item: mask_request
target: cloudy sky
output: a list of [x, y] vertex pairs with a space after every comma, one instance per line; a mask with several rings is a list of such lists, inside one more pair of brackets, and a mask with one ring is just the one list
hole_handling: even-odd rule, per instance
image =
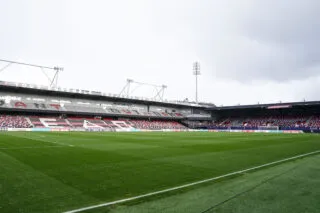
[[[285, 101], [320, 100], [320, 0], [134, 0], [0, 0], [0, 59], [5, 59], [49, 66], [60, 66], [65, 67], [59, 78], [59, 86], [63, 87], [88, 89], [119, 94], [128, 77], [137, 81], [169, 86], [164, 96], [169, 100], [195, 99], [195, 81], [192, 72], [193, 61], [200, 61], [202, 74], [199, 78], [199, 97], [201, 101], [211, 102], [221, 105], [263, 103]], [[39, 70], [14, 65], [0, 73], [0, 80], [45, 84], [49, 83], [46, 76]], [[138, 87], [133, 95], [138, 96], [151, 96], [155, 93], [150, 87]], [[0, 68], [7, 64], [0, 62]]]

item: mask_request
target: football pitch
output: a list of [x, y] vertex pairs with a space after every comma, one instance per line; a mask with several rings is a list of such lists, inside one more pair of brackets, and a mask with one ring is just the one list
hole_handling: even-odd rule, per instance
[[[63, 133], [27, 132], [0, 132], [0, 213], [17, 212], [54, 213], [71, 211], [97, 213], [108, 212], [112, 213], [129, 212], [135, 213], [146, 212], [200, 212], [320, 212], [320, 135], [304, 134], [261, 134], [192, 132], [168, 133], [105, 133], [67, 132]], [[106, 205], [97, 209], [95, 206], [147, 194], [151, 195], [113, 205]], [[282, 161], [282, 160], [305, 154], [309, 154], [301, 158]], [[220, 176], [224, 177], [210, 181], [198, 182]], [[246, 171], [232, 175], [227, 175], [238, 171]], [[80, 210], [86, 207], [95, 207], [88, 210]], [[169, 189], [163, 193], [151, 194]], [[263, 166], [278, 161], [280, 163]], [[174, 188], [190, 184], [188, 187]]]

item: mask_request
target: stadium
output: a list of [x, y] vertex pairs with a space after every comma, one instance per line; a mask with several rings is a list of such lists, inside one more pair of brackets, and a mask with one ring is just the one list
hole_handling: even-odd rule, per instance
[[217, 107], [213, 104], [188, 102], [162, 102], [155, 99], [136, 99], [116, 96], [111, 96], [101, 92], [75, 89], [66, 89], [62, 88], [50, 89], [50, 87], [32, 85], [9, 82], [0, 82], [1, 89], [0, 98], [0, 105], [3, 115], [1, 119], [1, 130], [18, 131], [117, 131], [121, 132], [128, 131], [196, 131], [243, 132], [300, 133], [320, 133], [320, 101], [253, 105]]
[[48, 0], [44, 1], [24, 0], [0, 1], [0, 21], [1, 25], [0, 54], [0, 213], [271, 213], [320, 213], [320, 207], [320, 30], [320, 1], [232, 0], [116, 0]]
[[[320, 102], [306, 102], [218, 107], [212, 104], [181, 102], [170, 102], [114, 96], [95, 91], [56, 88], [0, 81], [0, 98], [1, 159], [3, 163], [1, 180], [4, 193], [1, 197], [1, 212], [246, 212], [250, 209], [259, 212], [275, 211], [292, 212], [293, 205], [300, 211], [306, 208], [315, 213], [319, 209], [318, 182], [313, 180], [319, 173], [317, 166], [319, 162]], [[299, 206], [290, 199], [300, 198]], [[280, 199], [269, 204], [274, 199]]]

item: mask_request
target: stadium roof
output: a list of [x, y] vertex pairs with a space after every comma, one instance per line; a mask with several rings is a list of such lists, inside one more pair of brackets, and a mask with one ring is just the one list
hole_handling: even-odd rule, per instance
[[320, 101], [310, 101], [294, 102], [276, 103], [262, 104], [244, 105], [222, 106], [217, 107], [213, 104], [209, 103], [201, 103], [178, 101], [161, 101], [153, 99], [134, 97], [126, 97], [120, 96], [113, 94], [109, 94], [96, 91], [83, 90], [79, 89], [52, 88], [46, 86], [42, 86], [30, 84], [8, 82], [0, 81], [0, 87], [2, 90], [9, 91], [25, 93], [30, 94], [40, 94], [44, 95], [53, 96], [58, 95], [62, 97], [79, 98], [89, 99], [94, 100], [102, 100], [118, 102], [126, 102], [140, 104], [149, 104], [161, 106], [176, 107], [186, 107], [199, 108], [211, 110], [221, 110], [244, 109], [287, 109], [291, 108], [295, 106], [320, 106]]
[[246, 105], [228, 106], [223, 106], [210, 108], [213, 110], [223, 110], [242, 109], [255, 109], [260, 108], [273, 110], [271, 109], [288, 109], [297, 106], [320, 106], [320, 101], [304, 101], [302, 102], [295, 102], [277, 103], [264, 104]]
[[150, 104], [159, 106], [178, 107], [208, 108], [216, 106], [214, 104], [202, 103], [189, 102], [181, 101], [161, 101], [154, 99], [135, 97], [126, 97], [108, 93], [78, 89], [55, 88], [51, 88], [47, 86], [41, 86], [32, 84], [16, 83], [12, 82], [0, 81], [0, 87], [2, 90], [16, 92], [31, 94], [38, 94], [51, 96], [55, 96], [75, 98], [81, 98], [93, 100], [102, 100], [118, 102], [126, 102], [140, 104]]

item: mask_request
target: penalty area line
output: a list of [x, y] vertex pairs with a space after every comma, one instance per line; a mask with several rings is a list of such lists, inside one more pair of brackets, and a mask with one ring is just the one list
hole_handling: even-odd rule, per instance
[[205, 183], [232, 176], [255, 170], [273, 165], [279, 164], [285, 162], [296, 159], [316, 154], [320, 153], [320, 150], [316, 150], [318, 151], [315, 151], [299, 155], [268, 163], [257, 166], [242, 170], [215, 177], [198, 181], [187, 184], [174, 187], [170, 188], [141, 195], [133, 197], [123, 199], [105, 203], [98, 204], [73, 210], [64, 212], [65, 213], [76, 213], [85, 211], [102, 207], [105, 207], [113, 205], [136, 200], [148, 197], [161, 194], [178, 190]]

